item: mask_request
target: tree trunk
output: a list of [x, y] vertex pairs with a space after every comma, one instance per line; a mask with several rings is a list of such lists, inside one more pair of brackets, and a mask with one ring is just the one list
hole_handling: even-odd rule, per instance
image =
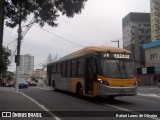
[[2, 54], [3, 44], [3, 34], [4, 20], [4, 4], [5, 0], [0, 0], [0, 58]]

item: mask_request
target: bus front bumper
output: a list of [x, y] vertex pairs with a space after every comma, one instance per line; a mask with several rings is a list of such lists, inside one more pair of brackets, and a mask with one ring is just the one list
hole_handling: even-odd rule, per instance
[[99, 84], [98, 92], [98, 96], [132, 96], [137, 94], [137, 86], [129, 87], [112, 87], [101, 84]]

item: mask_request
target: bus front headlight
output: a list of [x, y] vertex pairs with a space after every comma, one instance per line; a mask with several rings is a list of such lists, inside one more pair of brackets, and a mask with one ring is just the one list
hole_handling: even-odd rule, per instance
[[109, 86], [109, 82], [105, 80], [101, 80], [103, 79], [98, 78], [99, 83]]
[[138, 82], [136, 80], [134, 83], [134, 86], [137, 86], [138, 84]]

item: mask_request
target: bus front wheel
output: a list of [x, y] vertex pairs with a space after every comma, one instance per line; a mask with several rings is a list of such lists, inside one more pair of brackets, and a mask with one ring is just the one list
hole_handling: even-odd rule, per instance
[[114, 96], [108, 96], [107, 98], [108, 100], [112, 100], [116, 97]]

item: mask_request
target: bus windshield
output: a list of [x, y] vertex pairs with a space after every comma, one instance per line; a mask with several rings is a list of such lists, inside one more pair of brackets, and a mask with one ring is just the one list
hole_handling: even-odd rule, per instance
[[115, 60], [101, 59], [101, 64], [102, 74], [107, 77], [118, 78], [129, 78], [134, 77], [134, 62], [130, 60], [120, 59]]

